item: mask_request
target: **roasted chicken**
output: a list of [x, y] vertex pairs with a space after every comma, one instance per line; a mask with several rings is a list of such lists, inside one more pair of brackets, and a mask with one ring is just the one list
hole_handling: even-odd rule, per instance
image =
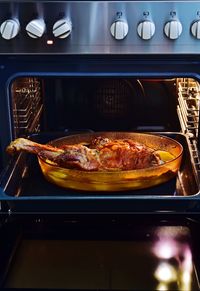
[[91, 141], [91, 143], [86, 145], [82, 144], [77, 144], [71, 145], [67, 144], [61, 147], [54, 147], [50, 145], [45, 145], [36, 143], [27, 139], [21, 138], [14, 140], [7, 148], [7, 152], [11, 154], [20, 151], [24, 151], [36, 154], [43, 159], [51, 162], [58, 166], [66, 168], [71, 168], [88, 171], [98, 171], [129, 170], [146, 168], [157, 165], [162, 164], [162, 161], [159, 156], [154, 150], [142, 144], [136, 142], [130, 139], [120, 139], [114, 140], [101, 137], [97, 137]]

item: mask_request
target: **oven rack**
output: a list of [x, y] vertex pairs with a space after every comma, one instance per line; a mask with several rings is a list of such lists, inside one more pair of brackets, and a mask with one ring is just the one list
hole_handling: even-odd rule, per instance
[[[182, 213], [187, 211], [191, 212], [195, 211], [198, 206], [195, 202], [197, 197], [199, 200], [199, 185], [197, 172], [195, 168], [190, 147], [187, 136], [179, 132], [167, 132], [169, 133], [158, 132], [158, 134], [165, 135], [176, 140], [182, 144], [184, 154], [180, 170], [177, 177], [165, 183], [145, 189], [133, 190], [127, 191], [103, 192], [68, 190], [57, 186], [47, 181], [42, 174], [36, 156], [25, 153], [21, 153], [15, 157], [12, 158], [0, 177], [0, 200], [1, 211], [6, 214], [17, 213], [113, 213], [147, 213], [167, 212]], [[30, 136], [32, 140], [44, 144], [51, 140], [61, 137], [64, 135], [73, 134], [72, 132], [43, 133], [39, 132]]]
[[184, 78], [177, 79], [178, 96], [178, 100], [177, 111], [180, 123], [182, 133], [186, 134], [188, 136], [195, 165], [197, 171], [200, 175], [200, 158], [197, 145], [197, 141], [199, 129], [199, 121], [200, 99], [200, 87], [198, 83], [194, 79]]
[[200, 105], [199, 107], [200, 97], [200, 90], [199, 86], [197, 82], [191, 79], [187, 79], [183, 78], [185, 79], [178, 79], [178, 114], [180, 119], [181, 127], [183, 133], [188, 133], [190, 138], [191, 137], [197, 138], [198, 134], [199, 114]]
[[197, 143], [196, 140], [192, 140], [190, 141], [191, 145], [192, 155], [193, 155], [194, 161], [196, 168], [197, 171], [200, 175], [200, 159], [199, 152], [197, 147]]
[[12, 89], [13, 93], [12, 105], [13, 111], [14, 133], [14, 137], [32, 132], [38, 132], [40, 127], [40, 117], [42, 113], [43, 109], [41, 89], [41, 83], [35, 78], [24, 78], [19, 82], [14, 85]]

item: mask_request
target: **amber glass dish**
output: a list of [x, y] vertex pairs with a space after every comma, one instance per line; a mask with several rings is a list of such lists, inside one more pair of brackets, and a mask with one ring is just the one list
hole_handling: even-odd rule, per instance
[[121, 191], [148, 188], [165, 182], [176, 176], [180, 167], [183, 151], [182, 145], [172, 138], [155, 134], [124, 132], [98, 132], [96, 133], [80, 134], [68, 136], [51, 141], [49, 144], [58, 147], [62, 146], [66, 144], [88, 143], [97, 136], [112, 138], [113, 139], [131, 139], [147, 146], [158, 152], [164, 163], [161, 165], [153, 166], [148, 168], [125, 171], [86, 171], [74, 169], [63, 168], [55, 165], [50, 162], [45, 160], [38, 156], [38, 160], [42, 171], [47, 180], [59, 186], [69, 189], [92, 191]]

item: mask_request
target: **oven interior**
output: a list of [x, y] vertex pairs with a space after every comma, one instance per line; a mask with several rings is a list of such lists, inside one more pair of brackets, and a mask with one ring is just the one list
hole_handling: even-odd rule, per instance
[[[178, 95], [179, 86], [182, 86], [182, 90], [183, 100], [185, 100], [185, 94], [189, 94], [188, 99], [199, 92], [191, 90], [198, 90], [198, 83], [193, 80], [188, 80], [194, 88], [187, 88], [187, 81], [177, 79], [159, 79], [111, 78], [95, 77], [57, 78], [17, 78], [11, 85], [10, 90], [12, 110], [13, 126], [14, 124], [13, 133], [14, 137], [20, 136], [39, 131], [54, 131], [54, 132], [74, 130], [98, 131], [119, 130], [129, 131], [133, 130], [142, 131], [180, 131], [180, 123], [177, 115]], [[197, 108], [197, 100], [190, 99], [188, 106]], [[196, 117], [194, 116], [194, 126], [197, 122]]]
[[[110, 211], [110, 207], [117, 211], [124, 205], [128, 210], [126, 201], [128, 197], [133, 203], [129, 206], [137, 209], [138, 205], [134, 204], [134, 199], [145, 198], [175, 198], [171, 206], [176, 209], [176, 203], [181, 203], [178, 199], [184, 197], [198, 197], [199, 189], [198, 177], [199, 169], [198, 144], [199, 109], [199, 91], [200, 85], [197, 80], [190, 78], [155, 78], [111, 77], [63, 77], [59, 76], [55, 77], [37, 77], [18, 77], [11, 82], [9, 89], [10, 126], [12, 130], [12, 139], [19, 137], [28, 137], [33, 140], [41, 143], [45, 143], [56, 138], [71, 134], [101, 131], [124, 131], [151, 132], [174, 138], [182, 144], [184, 151], [181, 167], [177, 177], [166, 183], [147, 189], [110, 193], [88, 193], [83, 191], [67, 190], [54, 185], [45, 180], [40, 170], [35, 156], [23, 153], [11, 158], [7, 156], [6, 166], [1, 178], [2, 199], [9, 200], [9, 210], [17, 206], [12, 200], [21, 200], [20, 205], [33, 198], [31, 207], [36, 204], [38, 209], [45, 204], [38, 204], [37, 199], [44, 199], [48, 210], [50, 201], [57, 200], [59, 211], [67, 209], [81, 211], [82, 207], [96, 211], [101, 208], [101, 204], [105, 202], [104, 211]], [[68, 201], [64, 206], [58, 201], [63, 199]], [[151, 207], [156, 210], [156, 201], [154, 200]], [[119, 204], [115, 208], [114, 197]], [[95, 200], [100, 203], [94, 208]], [[77, 201], [83, 206], [77, 207]], [[55, 203], [51, 210], [56, 208]]]
[[188, 78], [139, 79], [131, 77], [96, 77], [92, 76], [86, 77], [57, 77], [20, 77], [11, 82], [10, 89], [9, 103], [11, 106], [10, 113], [12, 120], [13, 138], [20, 136], [30, 134], [36, 132], [54, 131], [54, 132], [74, 130], [102, 131], [106, 130], [143, 131], [148, 131], [179, 132], [188, 133], [190, 137], [198, 137], [199, 109], [199, 89], [200, 85], [198, 81], [194, 79]]

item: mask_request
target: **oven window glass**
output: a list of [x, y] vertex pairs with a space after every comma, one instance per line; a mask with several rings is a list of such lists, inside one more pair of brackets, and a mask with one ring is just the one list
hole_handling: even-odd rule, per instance
[[[87, 234], [82, 235], [82, 239], [75, 239], [68, 234], [68, 239], [57, 239], [55, 234], [53, 239], [32, 238], [22, 237], [14, 254], [4, 284], [4, 288], [46, 288], [55, 288], [68, 290], [168, 290], [183, 290], [188, 291], [197, 290], [197, 279], [195, 273], [192, 250], [190, 233], [189, 228], [181, 226], [161, 226], [163, 227], [144, 228], [138, 232], [133, 229], [134, 233], [132, 239], [127, 239], [127, 232], [124, 239], [115, 238], [114, 240], [105, 238], [105, 232], [101, 231], [102, 238], [94, 239], [87, 239]], [[120, 237], [124, 231], [118, 230]]]

